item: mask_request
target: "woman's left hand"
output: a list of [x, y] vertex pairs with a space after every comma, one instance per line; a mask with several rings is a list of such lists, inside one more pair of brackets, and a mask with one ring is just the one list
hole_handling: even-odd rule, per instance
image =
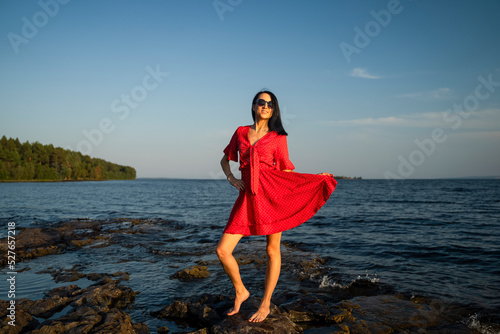
[[333, 177], [335, 176], [333, 174], [324, 172], [325, 173], [320, 173], [317, 175], [321, 175]]

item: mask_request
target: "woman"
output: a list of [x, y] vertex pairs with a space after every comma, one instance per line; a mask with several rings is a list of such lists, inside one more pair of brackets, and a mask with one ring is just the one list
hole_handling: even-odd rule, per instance
[[[225, 271], [233, 283], [236, 295], [233, 308], [226, 314], [231, 315], [238, 313], [241, 305], [250, 295], [242, 282], [238, 265], [232, 253], [241, 237], [251, 235], [266, 235], [268, 261], [265, 280], [265, 292], [258, 310], [250, 317], [249, 322], [262, 322], [270, 312], [271, 298], [279, 277], [281, 265], [280, 242], [282, 232], [297, 226], [311, 218], [327, 200], [337, 184], [332, 174], [324, 173], [317, 175], [296, 173], [292, 171], [295, 167], [288, 158], [287, 135], [282, 125], [279, 107], [276, 96], [270, 90], [257, 93], [252, 102], [253, 125], [238, 127], [225, 151], [220, 163], [228, 181], [240, 191], [217, 249], [217, 254]], [[231, 172], [229, 161], [238, 161], [238, 152], [240, 156], [240, 168], [242, 179], [237, 179]]]

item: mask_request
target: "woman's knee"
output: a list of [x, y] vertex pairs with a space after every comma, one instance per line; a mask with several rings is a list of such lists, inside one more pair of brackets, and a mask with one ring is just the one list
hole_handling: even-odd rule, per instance
[[217, 253], [218, 258], [222, 260], [222, 259], [227, 258], [227, 257], [232, 255], [232, 252], [223, 247], [219, 245], [216, 250], [216, 255]]
[[281, 258], [280, 247], [279, 243], [277, 246], [273, 245], [268, 245], [266, 249], [267, 255], [270, 258]]

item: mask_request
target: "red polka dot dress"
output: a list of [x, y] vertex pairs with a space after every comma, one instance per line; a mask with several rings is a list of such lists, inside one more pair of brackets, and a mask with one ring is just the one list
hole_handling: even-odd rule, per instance
[[224, 232], [229, 234], [256, 235], [267, 235], [281, 232], [295, 227], [310, 219], [326, 202], [335, 188], [337, 183], [333, 177], [321, 175], [286, 172], [282, 170], [291, 170], [295, 168], [289, 159], [286, 136], [270, 131], [252, 146], [248, 138], [250, 126], [242, 126], [236, 130], [224, 152], [230, 160], [238, 162], [238, 152], [240, 160], [240, 169], [245, 187], [245, 191], [241, 191], [234, 205]]

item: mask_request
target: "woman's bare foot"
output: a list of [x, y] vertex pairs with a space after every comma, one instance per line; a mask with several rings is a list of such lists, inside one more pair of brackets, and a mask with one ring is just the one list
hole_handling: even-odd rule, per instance
[[270, 305], [262, 305], [262, 303], [256, 313], [255, 312], [249, 320], [251, 322], [261, 322], [265, 320], [269, 314], [270, 312]]
[[231, 316], [238, 313], [240, 309], [241, 304], [246, 300], [247, 300], [250, 295], [249, 291], [245, 289], [245, 290], [240, 293], [236, 293], [236, 295], [234, 303], [234, 307], [230, 310], [228, 311], [227, 315], [230, 316]]

